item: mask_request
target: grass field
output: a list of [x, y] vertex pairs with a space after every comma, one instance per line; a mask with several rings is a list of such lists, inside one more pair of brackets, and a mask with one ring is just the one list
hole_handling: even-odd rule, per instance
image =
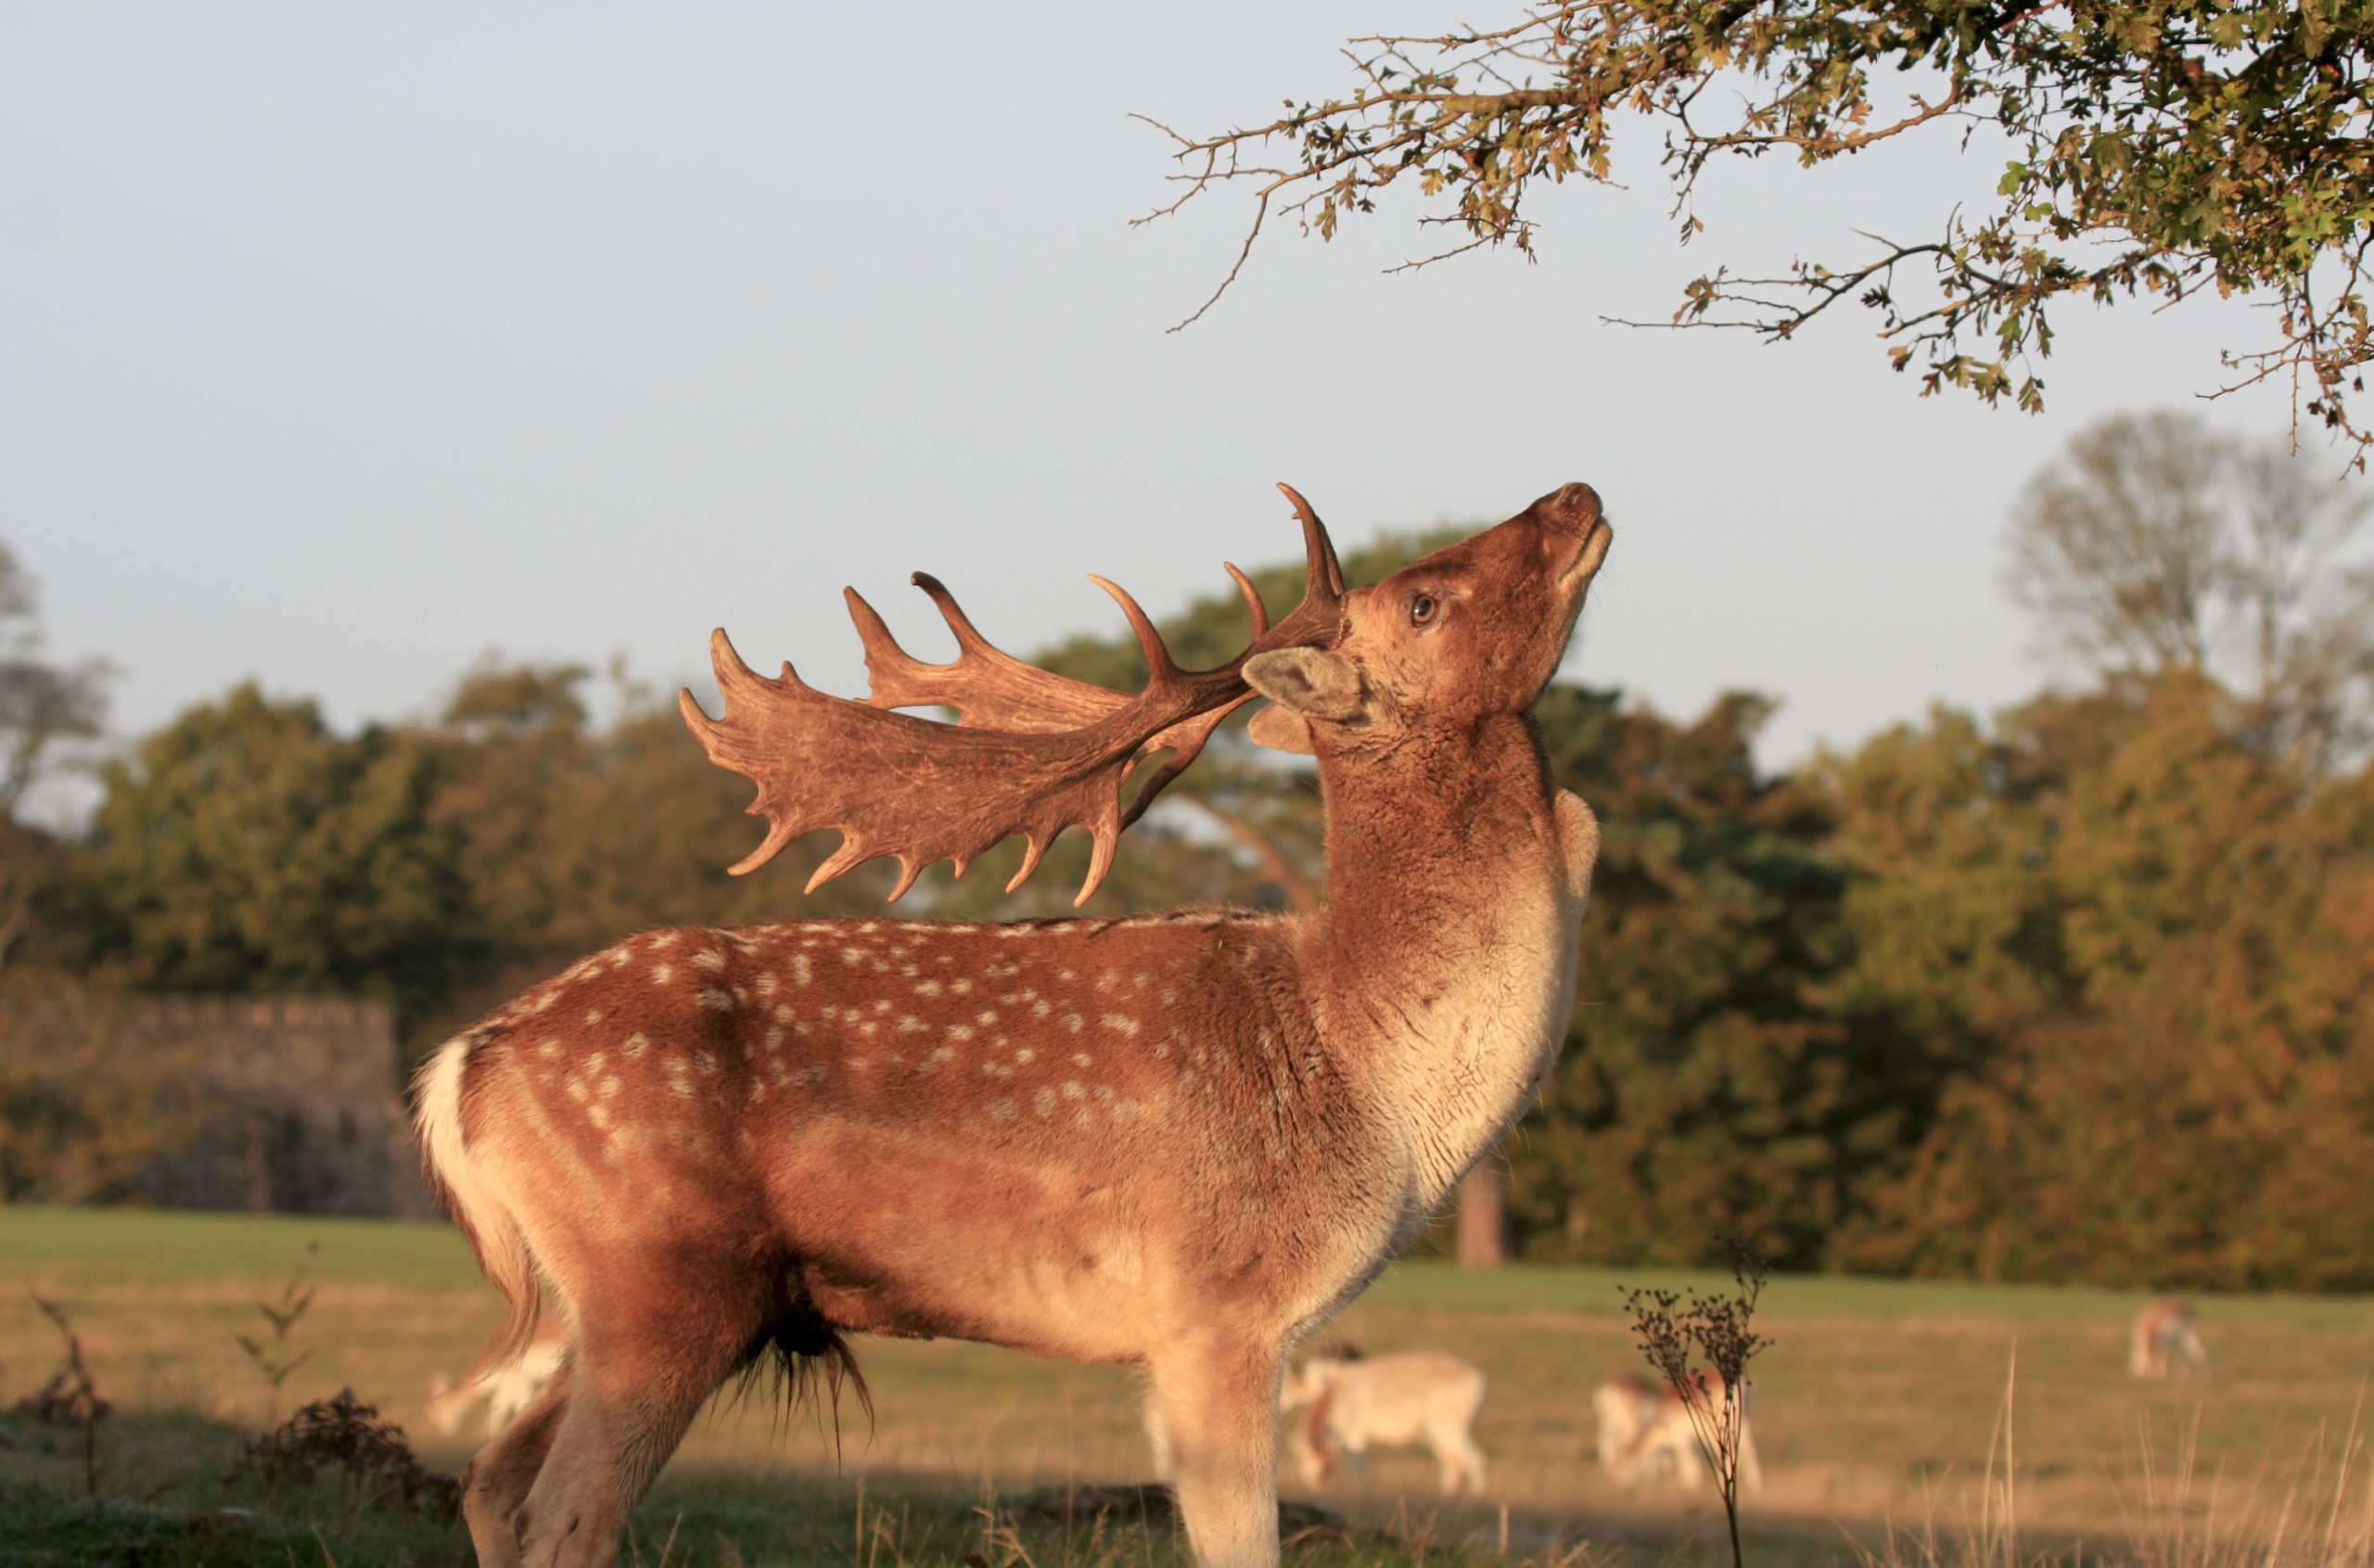
[[[1772, 1565], [1921, 1558], [1917, 1533], [1934, 1527], [1949, 1560], [1999, 1553], [2004, 1475], [2029, 1551], [2074, 1547], [2192, 1562], [2245, 1550], [2257, 1562], [2278, 1529], [2295, 1545], [2359, 1535], [2374, 1504], [2356, 1432], [2374, 1347], [2374, 1304], [2352, 1298], [2199, 1298], [2214, 1379], [2143, 1385], [2124, 1373], [2125, 1324], [2141, 1297], [2111, 1293], [1785, 1277], [1768, 1286], [1759, 1324], [1776, 1342], [1755, 1367], [1766, 1491], [1749, 1501], [1752, 1559]], [[428, 1462], [457, 1471], [469, 1444], [436, 1439], [422, 1419], [430, 1376], [466, 1365], [502, 1314], [457, 1237], [443, 1226], [297, 1218], [1, 1208], [0, 1332], [0, 1406], [21, 1399], [57, 1365], [59, 1339], [30, 1297], [55, 1300], [78, 1326], [101, 1390], [126, 1412], [102, 1429], [100, 1492], [113, 1509], [196, 1507], [237, 1444], [295, 1404], [351, 1385], [413, 1433]], [[954, 1562], [963, 1557], [1173, 1562], [1168, 1539], [1070, 1536], [989, 1542], [979, 1499], [1144, 1476], [1133, 1382], [1124, 1370], [1042, 1362], [965, 1343], [863, 1342], [877, 1421], [845, 1409], [840, 1427], [722, 1401], [702, 1419], [637, 1525], [642, 1561], [689, 1562]], [[1711, 1499], [1616, 1485], [1592, 1461], [1591, 1389], [1605, 1376], [1638, 1371], [1618, 1285], [1728, 1286], [1728, 1280], [1670, 1271], [1515, 1268], [1486, 1273], [1412, 1264], [1392, 1270], [1332, 1332], [1372, 1350], [1439, 1346], [1476, 1361], [1492, 1378], [1479, 1436], [1494, 1465], [1489, 1499], [1438, 1508], [1429, 1460], [1396, 1454], [1315, 1497], [1355, 1523], [1447, 1547], [1536, 1561], [1715, 1561]], [[0, 1526], [0, 1563], [56, 1560], [83, 1485], [80, 1443], [17, 1422], [0, 1429], [0, 1493], [63, 1511], [22, 1556]], [[455, 1561], [458, 1548], [401, 1532], [380, 1540], [335, 1496], [319, 1502], [344, 1534], [244, 1536], [179, 1561]], [[270, 1333], [255, 1303], [274, 1296], [300, 1265], [318, 1289], [289, 1341], [307, 1356], [276, 1396], [234, 1337]]]

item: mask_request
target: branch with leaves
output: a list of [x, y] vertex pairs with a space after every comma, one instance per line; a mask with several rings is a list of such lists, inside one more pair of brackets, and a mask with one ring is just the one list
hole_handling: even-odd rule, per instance
[[[1689, 284], [1671, 325], [1733, 327], [1781, 341], [1841, 301], [1874, 312], [1895, 369], [1920, 367], [1923, 396], [1950, 387], [2040, 409], [2054, 304], [2149, 297], [2171, 304], [2202, 292], [2265, 299], [2277, 308], [2272, 341], [2227, 351], [2225, 391], [2289, 375], [2299, 412], [2357, 443], [2360, 464], [2371, 436], [2347, 412], [2370, 356], [2367, 261], [2374, 237], [2373, 6], [2358, 1], [2237, 6], [2228, 0], [2062, 0], [2046, 5], [1825, 0], [1573, 0], [1535, 6], [1508, 27], [1352, 40], [1350, 91], [1293, 106], [1270, 121], [1203, 137], [1175, 132], [1183, 191], [1144, 223], [1222, 185], [1251, 188], [1255, 210], [1237, 261], [1194, 321], [1233, 283], [1271, 216], [1284, 212], [1324, 239], [1398, 183], [1432, 204], [1420, 223], [1459, 230], [1460, 242], [1412, 265], [1504, 243], [1532, 258], [1538, 231], [1528, 207], [1543, 183], [1611, 182], [1617, 126], [1658, 125], [1682, 239], [1703, 230], [1694, 207], [1701, 176], [1717, 157], [1785, 154], [1806, 169], [1932, 128], [1999, 134], [2010, 150], [1989, 207], [1942, 214], [1929, 233], [1899, 240], [1867, 235], [1853, 259], [1798, 261], [1782, 276], [1742, 276], [1720, 265]], [[1916, 89], [1897, 95], [1881, 84], [1902, 73]]]

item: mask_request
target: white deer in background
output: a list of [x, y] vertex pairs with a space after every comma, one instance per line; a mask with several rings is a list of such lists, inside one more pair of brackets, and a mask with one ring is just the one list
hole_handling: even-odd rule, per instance
[[1470, 1363], [1441, 1352], [1421, 1351], [1366, 1358], [1346, 1346], [1318, 1352], [1284, 1379], [1281, 1393], [1281, 1412], [1305, 1411], [1303, 1419], [1291, 1426], [1290, 1447], [1295, 1451], [1306, 1484], [1316, 1487], [1329, 1476], [1339, 1453], [1363, 1464], [1372, 1445], [1412, 1445], [1429, 1449], [1438, 1464], [1440, 1491], [1448, 1498], [1464, 1490], [1480, 1497], [1486, 1485], [1487, 1459], [1473, 1434], [1487, 1389], [1485, 1372]]
[[555, 1320], [541, 1324], [531, 1341], [516, 1360], [475, 1367], [458, 1383], [441, 1371], [433, 1378], [427, 1413], [437, 1432], [449, 1437], [458, 1433], [472, 1409], [484, 1401], [486, 1436], [494, 1438], [539, 1395], [559, 1370], [567, 1338], [563, 1326]]
[[[932, 860], [965, 865], [1009, 835], [1027, 838], [1020, 881], [1067, 825], [1092, 835], [1090, 889], [1108, 868], [1117, 836], [1232, 708], [1261, 694], [1255, 740], [1315, 757], [1327, 814], [1327, 906], [1277, 916], [1216, 910], [999, 925], [865, 919], [646, 931], [584, 960], [440, 1046], [420, 1074], [419, 1127], [430, 1177], [514, 1313], [497, 1353], [527, 1345], [547, 1288], [568, 1329], [562, 1370], [467, 1472], [464, 1512], [485, 1568], [606, 1568], [635, 1507], [711, 1390], [769, 1352], [847, 1370], [851, 1332], [971, 1338], [1053, 1358], [1143, 1366], [1168, 1426], [1180, 1511], [1200, 1568], [1275, 1568], [1278, 1398], [1285, 1356], [1376, 1277], [1535, 1099], [1566, 1036], [1598, 829], [1588, 807], [1551, 784], [1531, 708], [1558, 668], [1611, 535], [1590, 489], [1569, 484], [1504, 523], [1368, 587], [1347, 592], [1317, 516], [1292, 491], [1308, 548], [1303, 604], [1274, 628], [1243, 574], [1254, 634], [1247, 653], [1215, 671], [1179, 670], [1142, 610], [1116, 589], [1154, 673], [1135, 697], [1045, 673], [989, 647], [937, 582], [919, 576], [958, 640], [953, 664], [915, 661], [850, 594], [874, 682], [867, 703], [753, 674], [719, 632], [712, 644], [726, 717], [682, 705], [710, 757], [754, 778], [770, 830], [746, 873], [810, 831], [842, 834], [817, 882], [879, 856], [900, 860], [899, 893]], [[953, 708], [954, 724], [894, 710]]]
[[2131, 1325], [2129, 1371], [2136, 1378], [2164, 1379], [2170, 1374], [2172, 1351], [2180, 1356], [2189, 1372], [2208, 1376], [2208, 1358], [2198, 1331], [2198, 1316], [2190, 1302], [2166, 1297], [2150, 1303], [2138, 1312]]
[[[1696, 1489], [1707, 1472], [1707, 1451], [1685, 1400], [1671, 1385], [1656, 1385], [1638, 1377], [1616, 1377], [1602, 1382], [1594, 1393], [1598, 1460], [1611, 1474], [1628, 1485], [1667, 1475], [1686, 1489]], [[1761, 1491], [1761, 1469], [1752, 1428], [1755, 1396], [1754, 1380], [1742, 1380], [1739, 1477], [1744, 1490]], [[1715, 1410], [1722, 1408], [1723, 1392], [1708, 1388]], [[1702, 1383], [1714, 1381], [1702, 1374]]]

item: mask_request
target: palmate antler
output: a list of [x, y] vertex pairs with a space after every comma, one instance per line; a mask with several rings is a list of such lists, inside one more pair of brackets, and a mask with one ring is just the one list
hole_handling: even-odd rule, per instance
[[[748, 811], [769, 820], [767, 838], [731, 873], [754, 872], [796, 838], [825, 827], [840, 830], [843, 842], [809, 879], [808, 891], [868, 860], [891, 855], [902, 865], [895, 900], [930, 862], [950, 859], [960, 876], [977, 855], [1014, 834], [1027, 837], [1027, 853], [1009, 892], [1033, 873], [1048, 846], [1065, 827], [1086, 827], [1095, 841], [1091, 865], [1076, 903], [1084, 903], [1108, 872], [1118, 835], [1195, 757], [1221, 720], [1252, 695], [1239, 671], [1259, 651], [1331, 644], [1339, 633], [1344, 580], [1325, 528], [1300, 494], [1282, 484], [1303, 527], [1307, 556], [1303, 600], [1273, 628], [1254, 584], [1232, 565], [1227, 568], [1246, 598], [1255, 637], [1244, 654], [1212, 671], [1181, 671], [1142, 608], [1119, 587], [1093, 578], [1123, 607], [1153, 672], [1146, 689], [1133, 696], [1051, 673], [1013, 658], [989, 644], [939, 581], [920, 572], [912, 580], [932, 597], [960, 645], [954, 663], [931, 665], [904, 653], [873, 608], [852, 590], [845, 593], [866, 652], [872, 694], [863, 704], [810, 689], [785, 662], [780, 679], [761, 678], [744, 664], [721, 629], [711, 635], [712, 660], [727, 715], [711, 720], [687, 691], [679, 694], [683, 717], [714, 762], [751, 777], [759, 790]], [[1123, 808], [1119, 795], [1138, 765], [1165, 748], [1174, 753]], [[952, 725], [892, 710], [939, 705], [957, 710]]]

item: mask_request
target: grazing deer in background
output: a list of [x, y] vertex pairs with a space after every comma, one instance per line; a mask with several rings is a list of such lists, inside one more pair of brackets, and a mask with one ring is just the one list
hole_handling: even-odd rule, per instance
[[517, 1359], [474, 1367], [458, 1384], [442, 1371], [435, 1375], [426, 1414], [438, 1432], [449, 1437], [456, 1434], [473, 1408], [484, 1400], [486, 1434], [491, 1438], [496, 1435], [530, 1403], [557, 1371], [565, 1345], [565, 1328], [558, 1322], [544, 1322]]
[[[1182, 1521], [1202, 1568], [1271, 1568], [1278, 1561], [1277, 1404], [1284, 1356], [1369, 1283], [1536, 1097], [1563, 1043], [1576, 985], [1577, 935], [1599, 840], [1589, 809], [1551, 784], [1531, 708], [1557, 668], [1611, 535], [1591, 490], [1570, 484], [1498, 527], [1348, 593], [1321, 524], [1291, 490], [1308, 555], [1302, 605], [1273, 627], [1242, 573], [1255, 633], [1246, 655], [1206, 673], [1178, 670], [1139, 606], [1114, 588], [1154, 673], [1134, 698], [1039, 671], [989, 646], [937, 581], [918, 576], [957, 637], [959, 659], [938, 667], [910, 657], [852, 593], [874, 688], [864, 704], [757, 675], [713, 638], [724, 718], [681, 702], [711, 758], [755, 779], [770, 831], [743, 873], [811, 830], [843, 834], [812, 886], [874, 856], [901, 861], [899, 893], [934, 859], [965, 864], [1005, 835], [1025, 835], [1024, 876], [1066, 825], [1094, 836], [1086, 896], [1109, 865], [1116, 838], [1236, 705], [1264, 695], [1254, 739], [1316, 758], [1327, 812], [1328, 905], [1265, 916], [1220, 910], [999, 925], [858, 919], [645, 932], [581, 962], [441, 1046], [421, 1071], [418, 1120], [428, 1172], [514, 1314], [493, 1354], [525, 1345], [548, 1288], [569, 1334], [559, 1374], [467, 1472], [464, 1511], [487, 1567], [610, 1564], [631, 1512], [711, 1390], [769, 1351], [849, 1367], [848, 1332], [969, 1337], [1047, 1357], [1143, 1366], [1166, 1420]], [[1161, 748], [1175, 753], [1122, 809], [1122, 784]], [[891, 711], [924, 705], [956, 708], [953, 725]]]
[[1293, 1442], [1307, 1485], [1316, 1486], [1327, 1478], [1339, 1453], [1363, 1463], [1372, 1444], [1410, 1445], [1426, 1447], [1437, 1460], [1441, 1494], [1449, 1498], [1463, 1489], [1480, 1497], [1486, 1486], [1487, 1458], [1472, 1434], [1487, 1389], [1485, 1372], [1470, 1363], [1441, 1352], [1410, 1352], [1367, 1358], [1345, 1346], [1319, 1351], [1284, 1379], [1280, 1402], [1281, 1412], [1307, 1411]]
[[[1707, 1451], [1686, 1402], [1678, 1390], [1636, 1377], [1618, 1377], [1603, 1381], [1594, 1392], [1598, 1459], [1603, 1469], [1628, 1485], [1668, 1473], [1685, 1489], [1695, 1489], [1707, 1471]], [[1742, 1380], [1739, 1478], [1744, 1489], [1761, 1491], [1761, 1470], [1752, 1428], [1755, 1390], [1753, 1380]], [[1725, 1398], [1709, 1374], [1697, 1374], [1718, 1412]]]
[[2197, 1313], [2189, 1302], [2179, 1299], [2164, 1298], [2151, 1302], [2138, 1311], [2132, 1322], [2129, 1371], [2136, 1378], [2164, 1379], [2170, 1374], [2169, 1352], [2180, 1354], [2189, 1372], [2208, 1376], [2208, 1358], [2199, 1334]]

